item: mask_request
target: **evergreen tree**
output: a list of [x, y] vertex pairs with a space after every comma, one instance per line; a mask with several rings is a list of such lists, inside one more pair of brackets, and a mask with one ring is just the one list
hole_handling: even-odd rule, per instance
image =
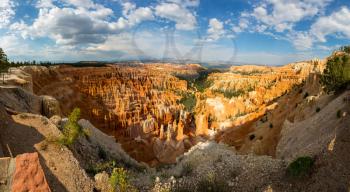
[[320, 81], [322, 85], [324, 85], [325, 89], [328, 93], [331, 92], [335, 91], [335, 92], [339, 91], [343, 89], [349, 84], [350, 80], [350, 58], [349, 54], [344, 53], [346, 54], [341, 55], [337, 55], [328, 60], [326, 68], [322, 76]]
[[3, 50], [4, 49], [0, 48], [0, 69], [1, 71], [5, 71], [7, 70], [9, 66], [8, 65], [8, 60], [7, 56]]

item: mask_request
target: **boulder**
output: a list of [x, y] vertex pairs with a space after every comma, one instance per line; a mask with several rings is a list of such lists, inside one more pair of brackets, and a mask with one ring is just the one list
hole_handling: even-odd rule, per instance
[[55, 115], [59, 115], [61, 114], [60, 105], [58, 101], [53, 97], [49, 96], [41, 96], [42, 100], [42, 114], [47, 117], [49, 118]]

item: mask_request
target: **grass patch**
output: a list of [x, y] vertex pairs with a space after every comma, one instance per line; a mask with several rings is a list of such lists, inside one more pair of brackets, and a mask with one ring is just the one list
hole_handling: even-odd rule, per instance
[[287, 168], [287, 174], [288, 176], [296, 178], [306, 176], [311, 173], [312, 168], [314, 164], [314, 159], [310, 157], [306, 156], [304, 157], [300, 157], [295, 160], [291, 163], [289, 165]]

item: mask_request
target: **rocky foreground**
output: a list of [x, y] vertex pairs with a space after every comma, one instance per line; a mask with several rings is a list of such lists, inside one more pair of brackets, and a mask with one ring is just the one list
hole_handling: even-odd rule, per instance
[[[337, 95], [328, 95], [322, 91], [319, 80], [325, 61], [312, 61], [291, 64], [283, 67], [266, 67], [252, 66], [234, 67], [223, 73], [212, 73], [207, 77], [208, 85], [202, 90], [190, 86], [191, 82], [181, 80], [175, 76], [197, 76], [203, 69], [196, 65], [176, 66], [156, 64], [142, 67], [125, 66], [117, 67], [112, 65], [105, 68], [41, 67], [25, 67], [12, 69], [6, 78], [5, 85], [0, 86], [0, 135], [1, 147], [0, 154], [8, 158], [0, 159], [0, 170], [8, 170], [6, 174], [0, 174], [0, 189], [7, 191], [50, 191], [111, 191], [110, 176], [113, 169], [118, 167], [127, 170], [129, 177], [128, 191], [211, 191], [207, 188], [213, 187], [218, 191], [348, 191], [350, 186], [349, 137], [349, 108], [350, 92], [346, 91]], [[76, 143], [69, 147], [59, 144], [54, 140], [61, 135], [67, 120], [65, 118], [74, 107], [81, 107], [83, 119], [79, 121], [80, 126], [89, 131], [89, 137], [80, 137]], [[300, 156], [310, 156], [315, 160], [312, 172], [304, 178], [291, 178], [285, 173], [289, 163]], [[187, 110], [184, 104], [177, 102], [187, 94], [194, 94], [196, 103], [192, 111]], [[30, 166], [20, 166], [21, 161], [27, 158]], [[37, 178], [32, 181], [23, 182], [23, 178]], [[46, 93], [52, 96], [38, 96]]]

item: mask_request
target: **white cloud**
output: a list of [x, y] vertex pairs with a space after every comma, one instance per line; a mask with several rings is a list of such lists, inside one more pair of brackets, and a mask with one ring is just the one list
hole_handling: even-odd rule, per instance
[[322, 12], [325, 7], [332, 0], [267, 0], [259, 6], [255, 8], [251, 14], [256, 20], [258, 23], [262, 23], [268, 26], [273, 29], [277, 32], [282, 32], [286, 30], [292, 30], [295, 24], [303, 19], [314, 16]]
[[11, 0], [0, 0], [0, 29], [3, 28], [7, 27], [10, 23], [11, 20], [15, 14], [15, 5], [13, 1]]
[[36, 4], [36, 7], [39, 8], [50, 8], [54, 7], [53, 0], [38, 0]]
[[311, 33], [316, 37], [317, 41], [324, 42], [326, 42], [326, 38], [328, 35], [335, 34], [339, 34], [346, 38], [350, 38], [350, 10], [346, 7], [342, 7], [340, 10], [333, 13], [331, 15], [318, 18], [316, 22], [311, 26]]
[[23, 21], [17, 22], [11, 25], [11, 31], [20, 32], [23, 38], [29, 37], [33, 38], [42, 37], [48, 37], [54, 40], [56, 44], [65, 45], [97, 44], [102, 43], [107, 39], [108, 35], [119, 33], [136, 25], [143, 21], [153, 19], [153, 14], [151, 9], [147, 7], [136, 8], [136, 6], [131, 6], [126, 12], [125, 17], [121, 17], [114, 21], [110, 21], [114, 14], [112, 10], [99, 4], [96, 4], [89, 0], [65, 0], [66, 4], [77, 6], [84, 4], [85, 8], [64, 7], [62, 8], [55, 6], [49, 7], [53, 5], [46, 1], [39, 2], [40, 7], [38, 16], [31, 25], [27, 25]]
[[239, 26], [233, 26], [232, 28], [233, 32], [238, 33], [242, 32], [246, 29], [248, 28], [249, 23], [248, 19], [243, 17], [244, 18], [240, 18], [238, 25]]
[[313, 39], [311, 35], [309, 33], [305, 32], [294, 32], [288, 35], [290, 40], [293, 44], [296, 49], [299, 50], [308, 50], [312, 48], [313, 44]]
[[173, 21], [176, 23], [175, 28], [181, 30], [192, 30], [196, 27], [197, 23], [195, 15], [185, 7], [181, 6], [180, 4], [174, 3], [161, 3], [155, 7], [155, 14], [160, 17]]
[[179, 5], [182, 5], [184, 7], [195, 7], [199, 6], [200, 2], [200, 0], [167, 0], [167, 2], [175, 3]]
[[96, 4], [91, 0], [61, 0], [70, 5], [72, 5], [79, 8], [95, 8]]
[[222, 22], [215, 18], [213, 18], [209, 20], [209, 27], [207, 31], [208, 35], [207, 40], [210, 41], [215, 41], [221, 38], [225, 33], [223, 22]]

